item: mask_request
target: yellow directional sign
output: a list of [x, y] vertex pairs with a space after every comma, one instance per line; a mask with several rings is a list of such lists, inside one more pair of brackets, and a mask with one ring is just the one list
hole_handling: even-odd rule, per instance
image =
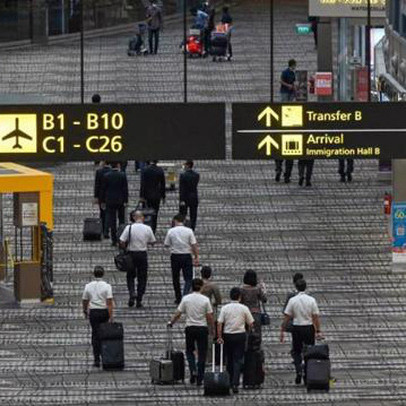
[[35, 114], [0, 114], [0, 153], [37, 153], [37, 118]]
[[264, 117], [266, 121], [265, 122], [267, 127], [271, 127], [272, 125], [272, 117], [277, 121], [279, 121], [279, 114], [276, 113], [272, 108], [268, 106], [258, 115], [258, 121], [261, 121]]
[[272, 145], [277, 149], [279, 149], [279, 145], [278, 144], [270, 135], [267, 135], [258, 145], [258, 150], [261, 150], [265, 145], [266, 149], [266, 155], [269, 156], [271, 155], [271, 149]]

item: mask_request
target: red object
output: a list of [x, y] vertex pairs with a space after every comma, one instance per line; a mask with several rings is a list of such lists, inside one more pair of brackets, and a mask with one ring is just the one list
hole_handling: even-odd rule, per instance
[[315, 80], [314, 76], [312, 76], [309, 78], [309, 82], [308, 84], [309, 88], [309, 92], [310, 94], [314, 94], [315, 92]]
[[385, 191], [384, 200], [384, 212], [386, 215], [390, 215], [391, 214], [392, 196], [390, 193], [386, 192]]
[[332, 72], [317, 72], [315, 78], [315, 94], [319, 96], [328, 96], [332, 95], [333, 91], [333, 77]]
[[367, 67], [360, 67], [356, 68], [356, 101], [359, 101], [364, 102], [368, 101], [368, 71]]
[[187, 38], [186, 49], [189, 54], [194, 55], [202, 55], [203, 53], [203, 44], [200, 38], [200, 37], [192, 35]]

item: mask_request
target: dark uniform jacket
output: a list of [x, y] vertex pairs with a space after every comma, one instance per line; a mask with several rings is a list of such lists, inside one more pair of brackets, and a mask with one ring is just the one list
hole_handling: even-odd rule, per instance
[[112, 169], [108, 166], [104, 166], [104, 167], [97, 169], [95, 176], [94, 193], [94, 198], [97, 198], [101, 203], [102, 199], [102, 184], [104, 176]]
[[189, 204], [193, 204], [198, 202], [198, 192], [197, 187], [199, 182], [200, 176], [198, 173], [191, 169], [186, 169], [180, 176], [179, 186], [180, 198], [180, 202], [185, 202]]
[[141, 178], [140, 197], [147, 200], [158, 201], [165, 198], [166, 193], [165, 184], [165, 175], [163, 169], [153, 164], [143, 170], [141, 174]]
[[109, 206], [116, 205], [123, 205], [124, 203], [128, 203], [128, 184], [126, 174], [118, 170], [114, 169], [105, 174], [102, 183], [102, 197], [101, 201]]

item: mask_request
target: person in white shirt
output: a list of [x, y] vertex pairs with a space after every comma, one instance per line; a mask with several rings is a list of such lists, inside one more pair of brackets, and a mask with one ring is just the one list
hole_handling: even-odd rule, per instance
[[320, 313], [315, 299], [305, 293], [306, 287], [306, 283], [304, 279], [300, 279], [295, 283], [298, 293], [290, 299], [284, 311], [284, 320], [281, 327], [280, 340], [283, 344], [284, 340], [284, 333], [286, 326], [291, 319], [293, 319], [292, 344], [292, 354], [294, 361], [296, 372], [296, 377], [295, 384], [300, 385], [302, 378], [302, 353], [304, 345], [314, 345], [316, 338], [322, 338], [320, 327]]
[[96, 266], [94, 269], [94, 274], [95, 280], [87, 284], [85, 287], [82, 298], [83, 311], [86, 319], [88, 317], [92, 330], [92, 343], [94, 358], [94, 367], [100, 367], [100, 355], [101, 351], [100, 346], [100, 342], [98, 336], [98, 332], [100, 324], [113, 320], [113, 297], [111, 285], [102, 280], [104, 273], [104, 269], [100, 266]]
[[[206, 355], [207, 357], [209, 327], [212, 334], [214, 331], [214, 325], [213, 310], [209, 298], [200, 293], [203, 286], [203, 280], [196, 278], [192, 280], [192, 293], [184, 296], [177, 310], [168, 324], [168, 327], [172, 327], [175, 322], [180, 319], [182, 314], [186, 314], [186, 327], [185, 331], [186, 339], [186, 355], [188, 360], [190, 372], [190, 384], [197, 383], [197, 386], [201, 386], [204, 376]], [[195, 344], [197, 345], [198, 356], [197, 371], [196, 375]]]
[[[148, 263], [147, 250], [148, 244], [154, 244], [156, 241], [154, 234], [151, 227], [144, 224], [144, 214], [140, 211], [134, 211], [130, 214], [130, 218], [133, 224], [127, 225], [120, 237], [120, 243], [121, 247], [127, 249], [131, 254], [134, 267], [132, 271], [127, 272], [127, 285], [129, 293], [129, 299], [128, 306], [133, 307], [136, 298], [136, 308], [143, 308], [142, 299], [146, 291], [148, 267]], [[135, 295], [135, 280], [136, 276], [138, 281], [137, 286], [137, 295]]]
[[[188, 294], [191, 288], [191, 284], [193, 276], [193, 265], [198, 266], [199, 264], [199, 254], [197, 242], [193, 231], [189, 228], [184, 226], [184, 216], [178, 213], [173, 219], [174, 226], [167, 233], [164, 243], [166, 247], [170, 247], [171, 253], [171, 264], [173, 285], [175, 294], [175, 303], [179, 304], [181, 300], [180, 275], [181, 269], [183, 273], [184, 283], [183, 295]], [[194, 257], [192, 262], [192, 253]]]
[[254, 319], [248, 307], [240, 303], [241, 297], [241, 290], [237, 287], [233, 287], [230, 292], [231, 303], [222, 307], [218, 321], [217, 327], [218, 343], [222, 344], [224, 343], [227, 362], [227, 370], [229, 374], [232, 385], [233, 393], [238, 393], [238, 388], [240, 381], [241, 369], [242, 371], [246, 341], [246, 326], [250, 329], [253, 327]]

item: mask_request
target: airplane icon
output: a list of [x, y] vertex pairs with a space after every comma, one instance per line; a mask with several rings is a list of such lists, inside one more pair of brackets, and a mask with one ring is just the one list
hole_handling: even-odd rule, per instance
[[15, 121], [15, 130], [14, 130], [8, 134], [2, 137], [2, 141], [4, 141], [10, 139], [15, 138], [16, 142], [12, 149], [21, 149], [23, 148], [19, 143], [20, 138], [30, 140], [34, 139], [33, 138], [24, 132], [19, 129], [19, 118], [16, 118]]

